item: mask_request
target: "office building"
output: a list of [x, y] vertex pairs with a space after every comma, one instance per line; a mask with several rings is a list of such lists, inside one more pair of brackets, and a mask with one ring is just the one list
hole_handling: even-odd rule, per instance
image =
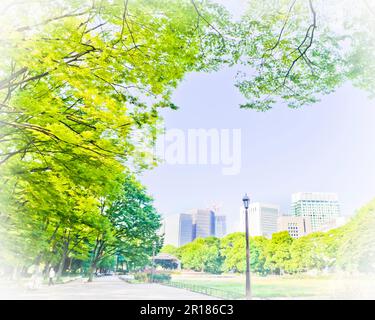
[[[250, 236], [264, 236], [270, 238], [273, 233], [277, 232], [278, 224], [277, 220], [279, 215], [279, 206], [273, 204], [257, 203], [251, 203], [248, 210], [249, 216], [249, 232]], [[243, 232], [245, 231], [245, 209], [241, 207], [240, 214], [240, 231]]]
[[197, 209], [192, 211], [193, 223], [193, 239], [198, 238], [205, 238], [211, 236], [215, 236], [215, 214], [212, 210], [206, 209]]
[[225, 236], [226, 234], [226, 216], [222, 215], [216, 215], [215, 218], [215, 236], [219, 238], [221, 238]]
[[291, 215], [293, 216], [310, 218], [312, 229], [312, 231], [317, 231], [325, 225], [340, 216], [340, 209], [337, 194], [333, 193], [309, 192], [301, 192], [292, 194], [292, 208]]
[[181, 246], [192, 241], [193, 239], [193, 222], [192, 215], [184, 213], [180, 214], [167, 217], [164, 222], [164, 230], [165, 234], [164, 243], [167, 244], [171, 244], [177, 246]]
[[325, 232], [326, 232], [333, 229], [338, 228], [344, 225], [348, 222], [348, 218], [343, 216], [339, 216], [331, 220], [319, 227], [318, 231]]
[[289, 216], [280, 216], [278, 219], [278, 232], [284, 231], [288, 231], [289, 235], [294, 238], [299, 238], [308, 234], [312, 232], [312, 228], [310, 219], [309, 217]]

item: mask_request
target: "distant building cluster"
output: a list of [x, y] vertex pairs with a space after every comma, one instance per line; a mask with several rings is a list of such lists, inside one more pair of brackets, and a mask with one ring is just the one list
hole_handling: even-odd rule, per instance
[[[334, 193], [310, 192], [300, 192], [292, 194], [291, 199], [291, 211], [286, 215], [280, 213], [280, 208], [278, 205], [265, 203], [250, 203], [249, 209], [249, 232], [251, 236], [263, 236], [271, 239], [273, 233], [286, 231], [294, 238], [299, 238], [313, 232], [322, 231], [327, 231], [345, 224], [347, 219], [341, 215], [338, 195]], [[164, 227], [165, 243], [177, 246], [181, 246], [192, 241], [197, 238], [205, 238], [210, 236], [223, 237], [227, 234], [226, 216], [215, 213], [215, 210], [207, 209], [196, 209], [188, 213], [183, 213], [167, 217], [164, 222]], [[245, 231], [245, 216], [244, 207], [240, 208], [240, 218], [239, 231]]]
[[226, 216], [216, 214], [212, 209], [195, 209], [189, 213], [185, 213], [169, 216], [164, 220], [164, 226], [165, 243], [177, 246], [181, 246], [192, 241], [197, 238], [205, 238], [210, 236], [214, 236], [220, 238], [226, 236]]
[[[294, 238], [299, 238], [313, 232], [320, 231], [326, 231], [343, 225], [346, 221], [345, 217], [340, 216], [340, 208], [337, 194], [333, 193], [309, 192], [301, 192], [292, 194], [291, 211], [288, 215], [284, 215], [280, 214], [278, 205], [254, 203], [249, 206], [249, 232], [251, 236], [264, 236], [270, 238], [274, 232], [287, 231]], [[244, 209], [241, 208], [240, 212], [241, 230], [244, 230]]]

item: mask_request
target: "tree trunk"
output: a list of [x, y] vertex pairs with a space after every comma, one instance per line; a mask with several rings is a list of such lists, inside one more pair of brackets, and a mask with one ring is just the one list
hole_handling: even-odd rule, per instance
[[96, 263], [93, 263], [90, 267], [89, 271], [89, 275], [88, 282], [92, 282], [93, 281], [94, 273], [96, 270]]
[[35, 267], [33, 272], [34, 276], [38, 275], [40, 272], [40, 262], [42, 257], [41, 253], [40, 255], [38, 255], [36, 259], [34, 261], [34, 265]]
[[22, 277], [25, 276], [27, 276], [28, 271], [28, 267], [24, 265], [23, 265], [20, 270], [21, 270], [20, 273]]
[[67, 254], [66, 250], [64, 250], [63, 255], [60, 262], [56, 276], [57, 281], [59, 281], [61, 278], [63, 270], [65, 265]]
[[93, 280], [95, 270], [96, 272], [98, 262], [100, 261], [100, 258], [104, 249], [104, 246], [105, 242], [97, 238], [94, 250], [93, 249], [93, 254], [89, 271], [89, 275], [88, 282], [92, 282]]
[[19, 264], [18, 264], [13, 268], [12, 279], [13, 280], [18, 280], [19, 266]]
[[50, 261], [48, 261], [45, 266], [43, 272], [42, 272], [44, 280], [45, 279], [47, 279], [50, 266]]
[[70, 273], [71, 273], [72, 265], [72, 260], [74, 259], [70, 258], [69, 259], [69, 264], [68, 268]]

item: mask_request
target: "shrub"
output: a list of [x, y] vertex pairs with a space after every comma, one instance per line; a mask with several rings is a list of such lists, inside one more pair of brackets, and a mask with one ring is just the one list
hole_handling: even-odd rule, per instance
[[141, 273], [136, 273], [134, 274], [134, 278], [136, 281], [143, 282], [148, 282], [147, 272], [146, 274], [146, 272], [139, 272]]
[[171, 275], [168, 273], [154, 273], [153, 275], [150, 273], [147, 274], [149, 282], [161, 282], [170, 281], [171, 279]]
[[161, 272], [155, 272], [153, 273], [149, 271], [145, 272], [142, 272], [134, 274], [134, 278], [136, 281], [143, 282], [149, 282], [147, 283], [153, 282], [157, 282], [157, 283], [161, 282], [170, 281], [171, 280], [171, 276], [169, 273]]

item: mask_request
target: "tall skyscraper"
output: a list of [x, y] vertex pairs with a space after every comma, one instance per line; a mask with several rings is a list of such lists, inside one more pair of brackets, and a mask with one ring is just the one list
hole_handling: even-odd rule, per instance
[[195, 209], [197, 210], [193, 210], [193, 227], [194, 229], [193, 234], [193, 238], [205, 238], [211, 236], [215, 236], [215, 214], [212, 210], [206, 209]]
[[311, 222], [312, 231], [317, 231], [323, 226], [340, 216], [340, 210], [338, 198], [337, 194], [333, 193], [309, 192], [301, 192], [292, 194], [292, 208], [291, 215], [294, 216], [305, 217], [309, 217]]
[[[248, 210], [249, 216], [249, 232], [251, 236], [260, 236], [271, 237], [273, 233], [276, 233], [278, 229], [277, 226], [278, 226], [279, 206], [273, 204], [257, 203], [251, 203]], [[241, 207], [240, 214], [240, 231], [243, 232], [245, 231], [245, 210]]]
[[309, 217], [293, 216], [288, 215], [290, 216], [280, 216], [278, 219], [278, 232], [284, 231], [288, 231], [289, 235], [294, 238], [299, 238], [308, 234], [312, 232], [311, 222]]
[[222, 215], [216, 215], [215, 218], [215, 236], [219, 238], [221, 238], [225, 236], [226, 234], [226, 216]]
[[169, 216], [165, 219], [164, 224], [164, 229], [165, 233], [164, 244], [171, 244], [177, 246], [181, 246], [192, 241], [193, 239], [193, 222], [192, 215], [184, 213], [181, 214]]
[[176, 215], [168, 216], [163, 222], [162, 230], [164, 230], [164, 244], [171, 244], [177, 246], [181, 246], [192, 241], [197, 238], [205, 238], [211, 236], [222, 237], [226, 235], [226, 217], [223, 215], [218, 215], [216, 216], [214, 211], [206, 209], [196, 209], [189, 213], [184, 213]]

